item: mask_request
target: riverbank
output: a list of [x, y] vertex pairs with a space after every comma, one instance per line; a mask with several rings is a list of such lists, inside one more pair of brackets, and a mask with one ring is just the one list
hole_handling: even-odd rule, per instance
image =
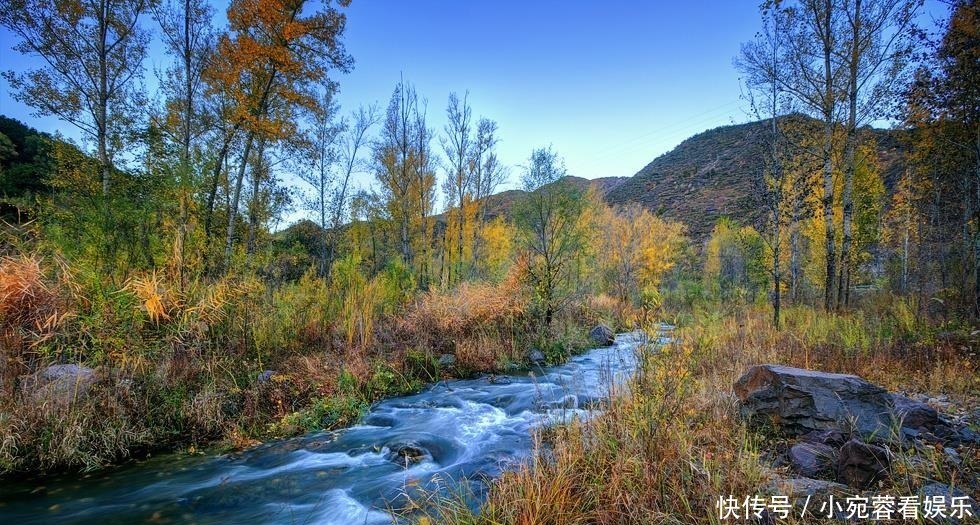
[[[895, 304], [879, 310], [860, 310], [846, 314], [826, 314], [805, 307], [787, 310], [782, 330], [772, 329], [767, 311], [750, 307], [725, 313], [707, 310], [681, 316], [677, 338], [680, 342], [646, 358], [635, 377], [630, 390], [614, 398], [607, 411], [595, 418], [559, 427], [543, 435], [548, 444], [532, 462], [513, 472], [505, 473], [493, 487], [484, 506], [477, 512], [449, 497], [422, 519], [426, 523], [718, 523], [716, 503], [720, 495], [739, 498], [767, 493], [766, 485], [796, 474], [792, 467], [773, 461], [785, 453], [788, 441], [781, 433], [750, 425], [741, 416], [732, 385], [755, 363], [778, 363], [815, 370], [855, 374], [892, 391], [921, 394], [945, 416], [966, 416], [966, 424], [977, 430], [980, 400], [976, 335], [968, 331], [926, 325]], [[876, 486], [876, 493], [897, 496], [915, 495], [929, 484], [951, 484], [977, 498], [980, 463], [976, 446], [960, 444], [938, 448], [896, 448], [893, 474]], [[820, 521], [797, 516], [780, 522], [805, 523]]]
[[20, 524], [69, 523], [80, 525], [149, 522], [170, 523], [192, 521], [201, 524], [246, 523], [286, 524], [304, 522], [332, 525], [393, 523], [388, 511], [410, 513], [434, 491], [481, 494], [500, 473], [525, 461], [534, 450], [536, 430], [576, 418], [587, 418], [602, 409], [608, 396], [629, 379], [643, 350], [644, 334], [632, 333], [617, 336], [612, 344], [583, 352], [562, 364], [469, 379], [440, 381], [415, 394], [387, 399], [372, 405], [359, 425], [333, 432], [318, 432], [266, 443], [235, 454], [165, 455], [105, 472], [82, 476], [64, 476], [39, 483], [10, 483], [3, 485], [0, 514]]
[[531, 358], [557, 363], [587, 346], [587, 330], [596, 323], [614, 320], [616, 314], [602, 301], [587, 300], [574, 304], [545, 331], [533, 325], [519, 280], [511, 277], [498, 284], [465, 284], [446, 292], [434, 291], [415, 296], [405, 293], [397, 271], [386, 272], [369, 281], [340, 266], [331, 282], [311, 276], [270, 288], [253, 279], [232, 277], [181, 292], [160, 280], [131, 281], [108, 290], [97, 276], [76, 274], [63, 267], [57, 272], [43, 271], [39, 260], [23, 257], [3, 260], [0, 283], [5, 340], [0, 388], [0, 475], [43, 475], [66, 471], [90, 472], [150, 453], [215, 446], [230, 450], [307, 432], [350, 426], [376, 400], [418, 391], [425, 384], [445, 378], [497, 372], [527, 365]]

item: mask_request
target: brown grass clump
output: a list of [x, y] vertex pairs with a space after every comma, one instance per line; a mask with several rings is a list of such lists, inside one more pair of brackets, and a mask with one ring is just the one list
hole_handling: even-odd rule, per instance
[[56, 325], [58, 317], [58, 297], [56, 291], [45, 282], [39, 259], [31, 256], [0, 257], [0, 331], [6, 333], [16, 330], [23, 330], [38, 334], [48, 331]]
[[459, 364], [473, 370], [490, 371], [502, 360], [517, 360], [515, 334], [522, 328], [527, 305], [522, 294], [516, 292], [512, 281], [506, 281], [502, 284], [464, 283], [450, 292], [430, 291], [412, 308], [396, 321], [396, 330], [403, 335], [407, 346], [426, 349], [436, 353], [456, 353]]

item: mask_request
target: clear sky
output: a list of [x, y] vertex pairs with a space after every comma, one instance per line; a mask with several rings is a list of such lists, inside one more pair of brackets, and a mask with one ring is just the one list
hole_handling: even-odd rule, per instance
[[[401, 73], [427, 100], [431, 126], [441, 133], [448, 93], [469, 91], [474, 114], [495, 119], [499, 125], [501, 159], [513, 167], [512, 180], [516, 182], [519, 168], [534, 147], [552, 145], [565, 159], [570, 174], [583, 177], [629, 176], [689, 136], [714, 127], [748, 120], [738, 75], [731, 63], [742, 42], [750, 40], [760, 27], [757, 0], [705, 1], [567, 1], [354, 0], [349, 10], [345, 43], [356, 64], [351, 74], [339, 75], [341, 104], [347, 109], [376, 101], [383, 110]], [[25, 121], [45, 131], [61, 130], [71, 138], [78, 133], [55, 120], [32, 118], [30, 109], [12, 100], [5, 81], [0, 80], [0, 112]], [[14, 43], [9, 33], [1, 32], [0, 70], [21, 69], [30, 63], [9, 50]], [[945, 8], [932, 1], [926, 11], [940, 18]], [[151, 55], [150, 64], [161, 64], [165, 58]], [[214, 5], [222, 12], [227, 3], [217, 0]], [[370, 177], [362, 174], [360, 184], [368, 184]]]

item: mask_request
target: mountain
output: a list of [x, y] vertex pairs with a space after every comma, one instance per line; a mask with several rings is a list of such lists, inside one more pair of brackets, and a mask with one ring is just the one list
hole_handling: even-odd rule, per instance
[[[696, 242], [707, 238], [719, 216], [729, 216], [744, 224], [760, 225], [764, 211], [758, 199], [757, 178], [763, 167], [763, 158], [759, 138], [768, 121], [757, 121], [742, 124], [718, 127], [688, 138], [672, 150], [656, 158], [633, 176], [609, 191], [604, 198], [613, 205], [637, 202], [665, 218], [683, 222], [688, 225], [690, 235]], [[889, 190], [893, 188], [902, 170], [900, 141], [896, 131], [866, 128], [866, 132], [874, 133], [877, 142], [879, 161], [886, 186]], [[793, 115], [782, 118], [799, 120], [808, 125], [817, 126], [818, 122], [800, 115]]]

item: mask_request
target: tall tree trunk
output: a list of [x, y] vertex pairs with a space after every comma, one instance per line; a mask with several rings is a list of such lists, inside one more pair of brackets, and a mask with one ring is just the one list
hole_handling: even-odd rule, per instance
[[848, 82], [847, 90], [848, 108], [845, 143], [844, 174], [845, 178], [842, 196], [842, 237], [840, 267], [840, 278], [838, 282], [837, 301], [837, 308], [844, 306], [849, 295], [849, 290], [844, 290], [849, 284], [851, 257], [853, 202], [853, 181], [856, 168], [856, 148], [857, 134], [856, 123], [857, 113], [858, 79], [861, 51], [860, 44], [862, 27], [861, 8], [862, 0], [854, 0], [854, 13], [851, 22], [851, 46], [849, 59], [847, 64]]
[[826, 262], [826, 277], [824, 299], [824, 309], [829, 312], [834, 306], [834, 280], [836, 276], [836, 248], [835, 231], [833, 215], [834, 194], [833, 173], [833, 143], [835, 98], [832, 60], [833, 46], [833, 30], [831, 19], [833, 8], [831, 0], [825, 0], [824, 6], [826, 19], [823, 29], [822, 39], [824, 66], [823, 122], [824, 128], [823, 163], [824, 192], [823, 199], [823, 208], [825, 232]]
[[243, 153], [231, 198], [228, 211], [228, 221], [226, 234], [223, 270], [226, 271], [230, 268], [233, 251], [233, 243], [234, 239], [235, 225], [244, 177], [248, 161], [254, 138], [254, 134], [250, 131], [247, 136]]
[[216, 161], [212, 179], [212, 184], [209, 192], [205, 211], [204, 230], [205, 236], [210, 238], [212, 231], [212, 224], [216, 198], [218, 189], [220, 184], [222, 171], [224, 170], [229, 148], [234, 137], [235, 131], [232, 131], [224, 136], [220, 150]]
[[266, 167], [264, 163], [264, 159], [266, 143], [266, 139], [263, 135], [258, 141], [252, 173], [252, 179], [253, 183], [251, 201], [249, 208], [249, 223], [246, 247], [246, 254], [250, 260], [256, 249], [261, 201], [261, 183], [265, 173]]

